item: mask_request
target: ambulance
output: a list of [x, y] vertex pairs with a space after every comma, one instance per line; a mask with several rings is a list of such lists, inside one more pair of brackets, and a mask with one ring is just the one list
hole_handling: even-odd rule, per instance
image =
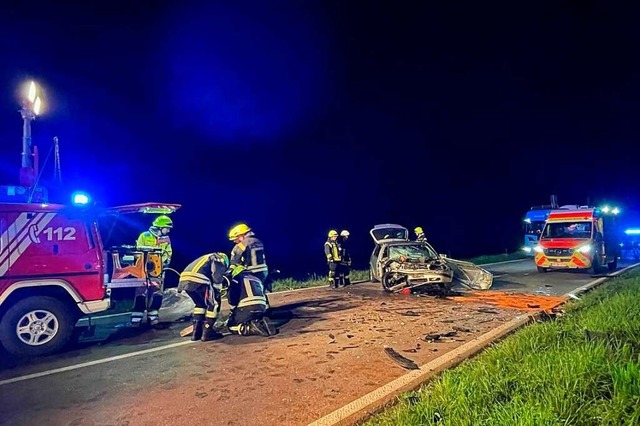
[[560, 209], [551, 211], [546, 221], [538, 243], [534, 249], [535, 253], [534, 257], [538, 272], [544, 273], [550, 270], [583, 270], [592, 273], [597, 273], [605, 267], [610, 271], [614, 271], [617, 267], [617, 262], [620, 255], [620, 249], [619, 238], [616, 225], [616, 219], [620, 211], [616, 208], [603, 207], [599, 208], [584, 206], [568, 206]]

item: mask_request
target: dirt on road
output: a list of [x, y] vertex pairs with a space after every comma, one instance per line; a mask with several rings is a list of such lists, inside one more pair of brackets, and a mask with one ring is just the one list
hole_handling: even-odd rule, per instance
[[[279, 327], [279, 334], [270, 338], [229, 336], [218, 341], [193, 344], [127, 360], [107, 363], [101, 370], [91, 367], [57, 375], [45, 384], [56, 403], [43, 404], [37, 399], [31, 412], [4, 412], [5, 419], [13, 424], [45, 422], [55, 424], [171, 425], [176, 424], [263, 425], [305, 425], [402, 375], [407, 371], [385, 354], [384, 347], [389, 346], [418, 365], [423, 365], [528, 310], [496, 305], [477, 300], [408, 295], [388, 295], [371, 283], [333, 291], [323, 288], [270, 296], [273, 309], [272, 319]], [[35, 379], [14, 393], [7, 387], [3, 390], [10, 399], [20, 399], [22, 393], [42, 385]], [[84, 389], [86, 380], [95, 380], [88, 375], [94, 375], [104, 390], [94, 394]], [[176, 336], [182, 327], [176, 326]]]

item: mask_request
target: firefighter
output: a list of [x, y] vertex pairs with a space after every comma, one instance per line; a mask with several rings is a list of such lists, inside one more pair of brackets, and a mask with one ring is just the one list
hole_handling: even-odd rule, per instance
[[179, 276], [178, 292], [186, 291], [195, 304], [193, 315], [193, 332], [190, 340], [195, 341], [199, 340], [206, 341], [222, 338], [222, 334], [213, 329], [220, 311], [222, 287], [229, 264], [228, 256], [224, 253], [210, 253], [199, 257], [190, 263]]
[[340, 248], [337, 241], [338, 237], [337, 231], [331, 230], [328, 234], [328, 238], [324, 245], [324, 251], [328, 264], [329, 270], [328, 275], [328, 279], [330, 288], [338, 288], [338, 281], [336, 281], [336, 271], [338, 267], [339, 262], [341, 261]]
[[421, 242], [426, 242], [427, 240], [422, 227], [416, 227], [414, 230], [414, 231], [416, 235], [416, 241]]
[[264, 316], [267, 309], [267, 303], [262, 283], [259, 278], [250, 272], [244, 265], [231, 265], [231, 282], [228, 289], [227, 295], [227, 299], [230, 306], [231, 312], [226, 324], [230, 332], [236, 334], [244, 336], [253, 335], [261, 335], [267, 337], [275, 334], [275, 331]]
[[[240, 265], [245, 266], [246, 269], [258, 278], [263, 283], [267, 283], [268, 273], [268, 267], [266, 263], [265, 252], [263, 243], [256, 237], [250, 227], [243, 223], [234, 226], [229, 232], [227, 237], [236, 244], [231, 251], [230, 262], [231, 266]], [[271, 292], [272, 290], [269, 283], [267, 291]]]
[[172, 255], [172, 247], [169, 235], [173, 227], [173, 222], [167, 215], [161, 215], [154, 220], [149, 230], [140, 234], [137, 240], [136, 245], [139, 247], [159, 247], [162, 251], [162, 256], [163, 266], [167, 267], [170, 263]]
[[350, 279], [351, 255], [348, 241], [350, 233], [346, 230], [342, 230], [340, 233], [339, 246], [340, 247], [341, 259], [338, 270], [339, 272], [339, 283], [343, 286], [347, 286], [351, 284]]
[[[139, 236], [136, 242], [136, 247], [152, 247], [162, 249], [161, 257], [164, 269], [168, 266], [171, 260], [172, 254], [172, 247], [169, 235], [173, 227], [173, 221], [167, 215], [159, 215], [152, 223], [148, 231], [142, 232]], [[146, 307], [147, 313], [147, 317], [150, 325], [155, 326], [159, 323], [159, 312], [162, 302], [161, 288], [158, 286], [149, 286], [142, 291], [146, 291], [146, 295], [138, 294], [136, 297], [135, 311], [134, 316], [142, 317], [142, 312]], [[162, 279], [165, 279], [163, 274]], [[143, 309], [142, 305], [146, 306]]]

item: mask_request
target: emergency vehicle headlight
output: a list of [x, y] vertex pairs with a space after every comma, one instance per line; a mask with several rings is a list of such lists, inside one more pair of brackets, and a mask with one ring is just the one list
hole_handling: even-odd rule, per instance
[[532, 250], [532, 248], [530, 247], [524, 247], [521, 249], [527, 253], [530, 253]]
[[89, 204], [90, 200], [90, 196], [83, 192], [75, 192], [72, 196], [72, 201], [74, 205], [85, 205]]
[[544, 252], [543, 251], [543, 250], [542, 246], [538, 245], [534, 247], [534, 251], [540, 253]]
[[591, 252], [592, 248], [591, 244], [587, 244], [577, 248], [576, 250], [579, 252], [584, 254], [589, 253]]

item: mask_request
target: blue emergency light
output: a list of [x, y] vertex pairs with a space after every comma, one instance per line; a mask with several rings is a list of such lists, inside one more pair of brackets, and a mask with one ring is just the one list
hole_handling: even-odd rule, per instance
[[640, 229], [635, 228], [633, 229], [629, 229], [625, 230], [625, 234], [630, 235], [640, 235]]
[[89, 204], [90, 200], [90, 199], [89, 195], [83, 192], [74, 192], [72, 196], [72, 201], [74, 205], [85, 205]]

